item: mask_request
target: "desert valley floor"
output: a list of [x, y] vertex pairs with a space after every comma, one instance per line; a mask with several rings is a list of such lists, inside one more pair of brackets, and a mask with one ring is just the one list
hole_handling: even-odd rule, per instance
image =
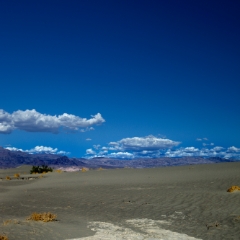
[[[208, 164], [146, 169], [128, 169], [92, 170], [85, 172], [59, 172], [47, 173], [42, 176], [29, 174], [30, 166], [23, 166], [12, 169], [0, 170], [0, 235], [6, 234], [9, 240], [35, 239], [33, 240], [52, 239], [188, 239], [217, 239], [239, 239], [240, 233], [240, 191], [230, 193], [226, 190], [233, 185], [240, 185], [240, 162], [230, 163]], [[44, 223], [26, 220], [32, 212], [50, 212], [57, 215], [57, 221]], [[19, 179], [13, 177], [15, 173], [21, 174]], [[5, 180], [8, 175], [12, 180]]]

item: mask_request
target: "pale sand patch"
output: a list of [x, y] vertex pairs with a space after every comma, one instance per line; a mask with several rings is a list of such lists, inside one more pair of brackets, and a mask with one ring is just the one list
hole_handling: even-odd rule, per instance
[[[161, 226], [172, 224], [167, 221], [158, 220], [144, 219], [133, 219], [125, 221], [129, 227], [122, 227], [115, 225], [111, 223], [103, 222], [90, 222], [88, 226], [91, 230], [96, 232], [94, 236], [80, 238], [68, 239], [69, 240], [200, 240], [200, 239], [188, 236], [188, 235], [166, 230]], [[135, 231], [132, 229], [138, 229]]]
[[57, 169], [64, 171], [65, 172], [74, 172], [79, 171], [83, 168], [82, 167], [78, 167], [72, 166], [74, 167], [61, 167]]

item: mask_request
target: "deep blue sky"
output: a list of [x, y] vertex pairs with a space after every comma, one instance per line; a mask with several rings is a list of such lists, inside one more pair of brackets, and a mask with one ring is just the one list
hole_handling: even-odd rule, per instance
[[[240, 2], [236, 0], [230, 1], [131, 1], [100, 1], [96, 0], [82, 1], [25, 1], [12, 0], [0, 2], [0, 107], [5, 113], [5, 118], [0, 116], [0, 123], [6, 124], [6, 112], [9, 116], [7, 123], [11, 123], [11, 131], [2, 130], [0, 137], [0, 146], [29, 150], [37, 146], [44, 146], [69, 152], [69, 156], [84, 156], [88, 148], [88, 153], [95, 151], [98, 155], [101, 147], [107, 147], [108, 153], [131, 153], [145, 151], [146, 156], [157, 156], [156, 151], [176, 151], [187, 152], [185, 147], [195, 147], [188, 151], [190, 155], [194, 152], [200, 153], [203, 148], [208, 150], [218, 146], [223, 147], [222, 151], [240, 155], [240, 66]], [[101, 121], [99, 125], [93, 124], [94, 130], [84, 132], [62, 129], [56, 134], [46, 126], [41, 131], [30, 117], [26, 120], [27, 110], [35, 109], [38, 113], [53, 116], [65, 113], [88, 119], [93, 115], [100, 113], [105, 122]], [[20, 125], [16, 123], [12, 113], [22, 110]], [[182, 143], [165, 147], [163, 138]], [[117, 142], [119, 148], [109, 150], [109, 142]], [[126, 139], [132, 148], [128, 148], [123, 143]], [[160, 143], [153, 148], [153, 141]], [[101, 145], [98, 150], [92, 145]], [[199, 137], [203, 141], [195, 141]]]

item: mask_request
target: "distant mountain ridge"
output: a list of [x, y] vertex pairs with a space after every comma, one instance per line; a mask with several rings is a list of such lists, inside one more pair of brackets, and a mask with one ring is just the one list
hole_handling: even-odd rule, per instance
[[47, 165], [56, 167], [59, 166], [63, 167], [66, 166], [75, 166], [84, 165], [84, 163], [79, 160], [72, 159], [67, 157], [68, 156], [64, 156], [53, 154], [30, 154], [25, 152], [17, 151], [11, 151], [0, 147], [0, 168], [9, 168], [16, 167], [20, 165]]
[[13, 168], [22, 165], [47, 165], [55, 168], [64, 167], [73, 167], [101, 168], [147, 168], [160, 167], [175, 166], [186, 165], [201, 164], [214, 163], [229, 162], [234, 162], [238, 160], [225, 159], [217, 157], [206, 158], [200, 157], [190, 157], [172, 158], [168, 157], [156, 158], [142, 158], [130, 160], [117, 159], [105, 158], [102, 157], [90, 159], [78, 158], [68, 158], [67, 156], [63, 156], [54, 154], [30, 154], [25, 152], [17, 151], [11, 151], [0, 147], [0, 168]]
[[124, 160], [104, 158], [94, 158], [90, 160], [82, 160], [82, 162], [86, 163], [87, 166], [91, 168], [97, 167], [108, 168], [152, 168], [157, 167], [178, 166], [184, 165], [203, 164], [213, 163], [230, 162], [234, 162], [237, 160], [229, 160], [221, 158], [215, 157], [210, 158], [194, 157], [187, 157], [175, 158], [167, 157], [163, 157], [161, 158], [142, 158], [131, 160]]

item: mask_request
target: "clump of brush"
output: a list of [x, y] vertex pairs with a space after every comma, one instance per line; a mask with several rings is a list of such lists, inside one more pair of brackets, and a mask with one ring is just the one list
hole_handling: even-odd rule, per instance
[[38, 221], [47, 222], [56, 221], [57, 215], [49, 212], [48, 213], [44, 212], [45, 213], [39, 213], [35, 212], [31, 214], [27, 219], [27, 220]]
[[0, 240], [9, 240], [7, 236], [5, 235], [0, 235]]
[[48, 172], [52, 172], [53, 170], [52, 168], [47, 166], [48, 165], [44, 165], [40, 166], [32, 166], [32, 169], [30, 170], [30, 174], [43, 174]]

